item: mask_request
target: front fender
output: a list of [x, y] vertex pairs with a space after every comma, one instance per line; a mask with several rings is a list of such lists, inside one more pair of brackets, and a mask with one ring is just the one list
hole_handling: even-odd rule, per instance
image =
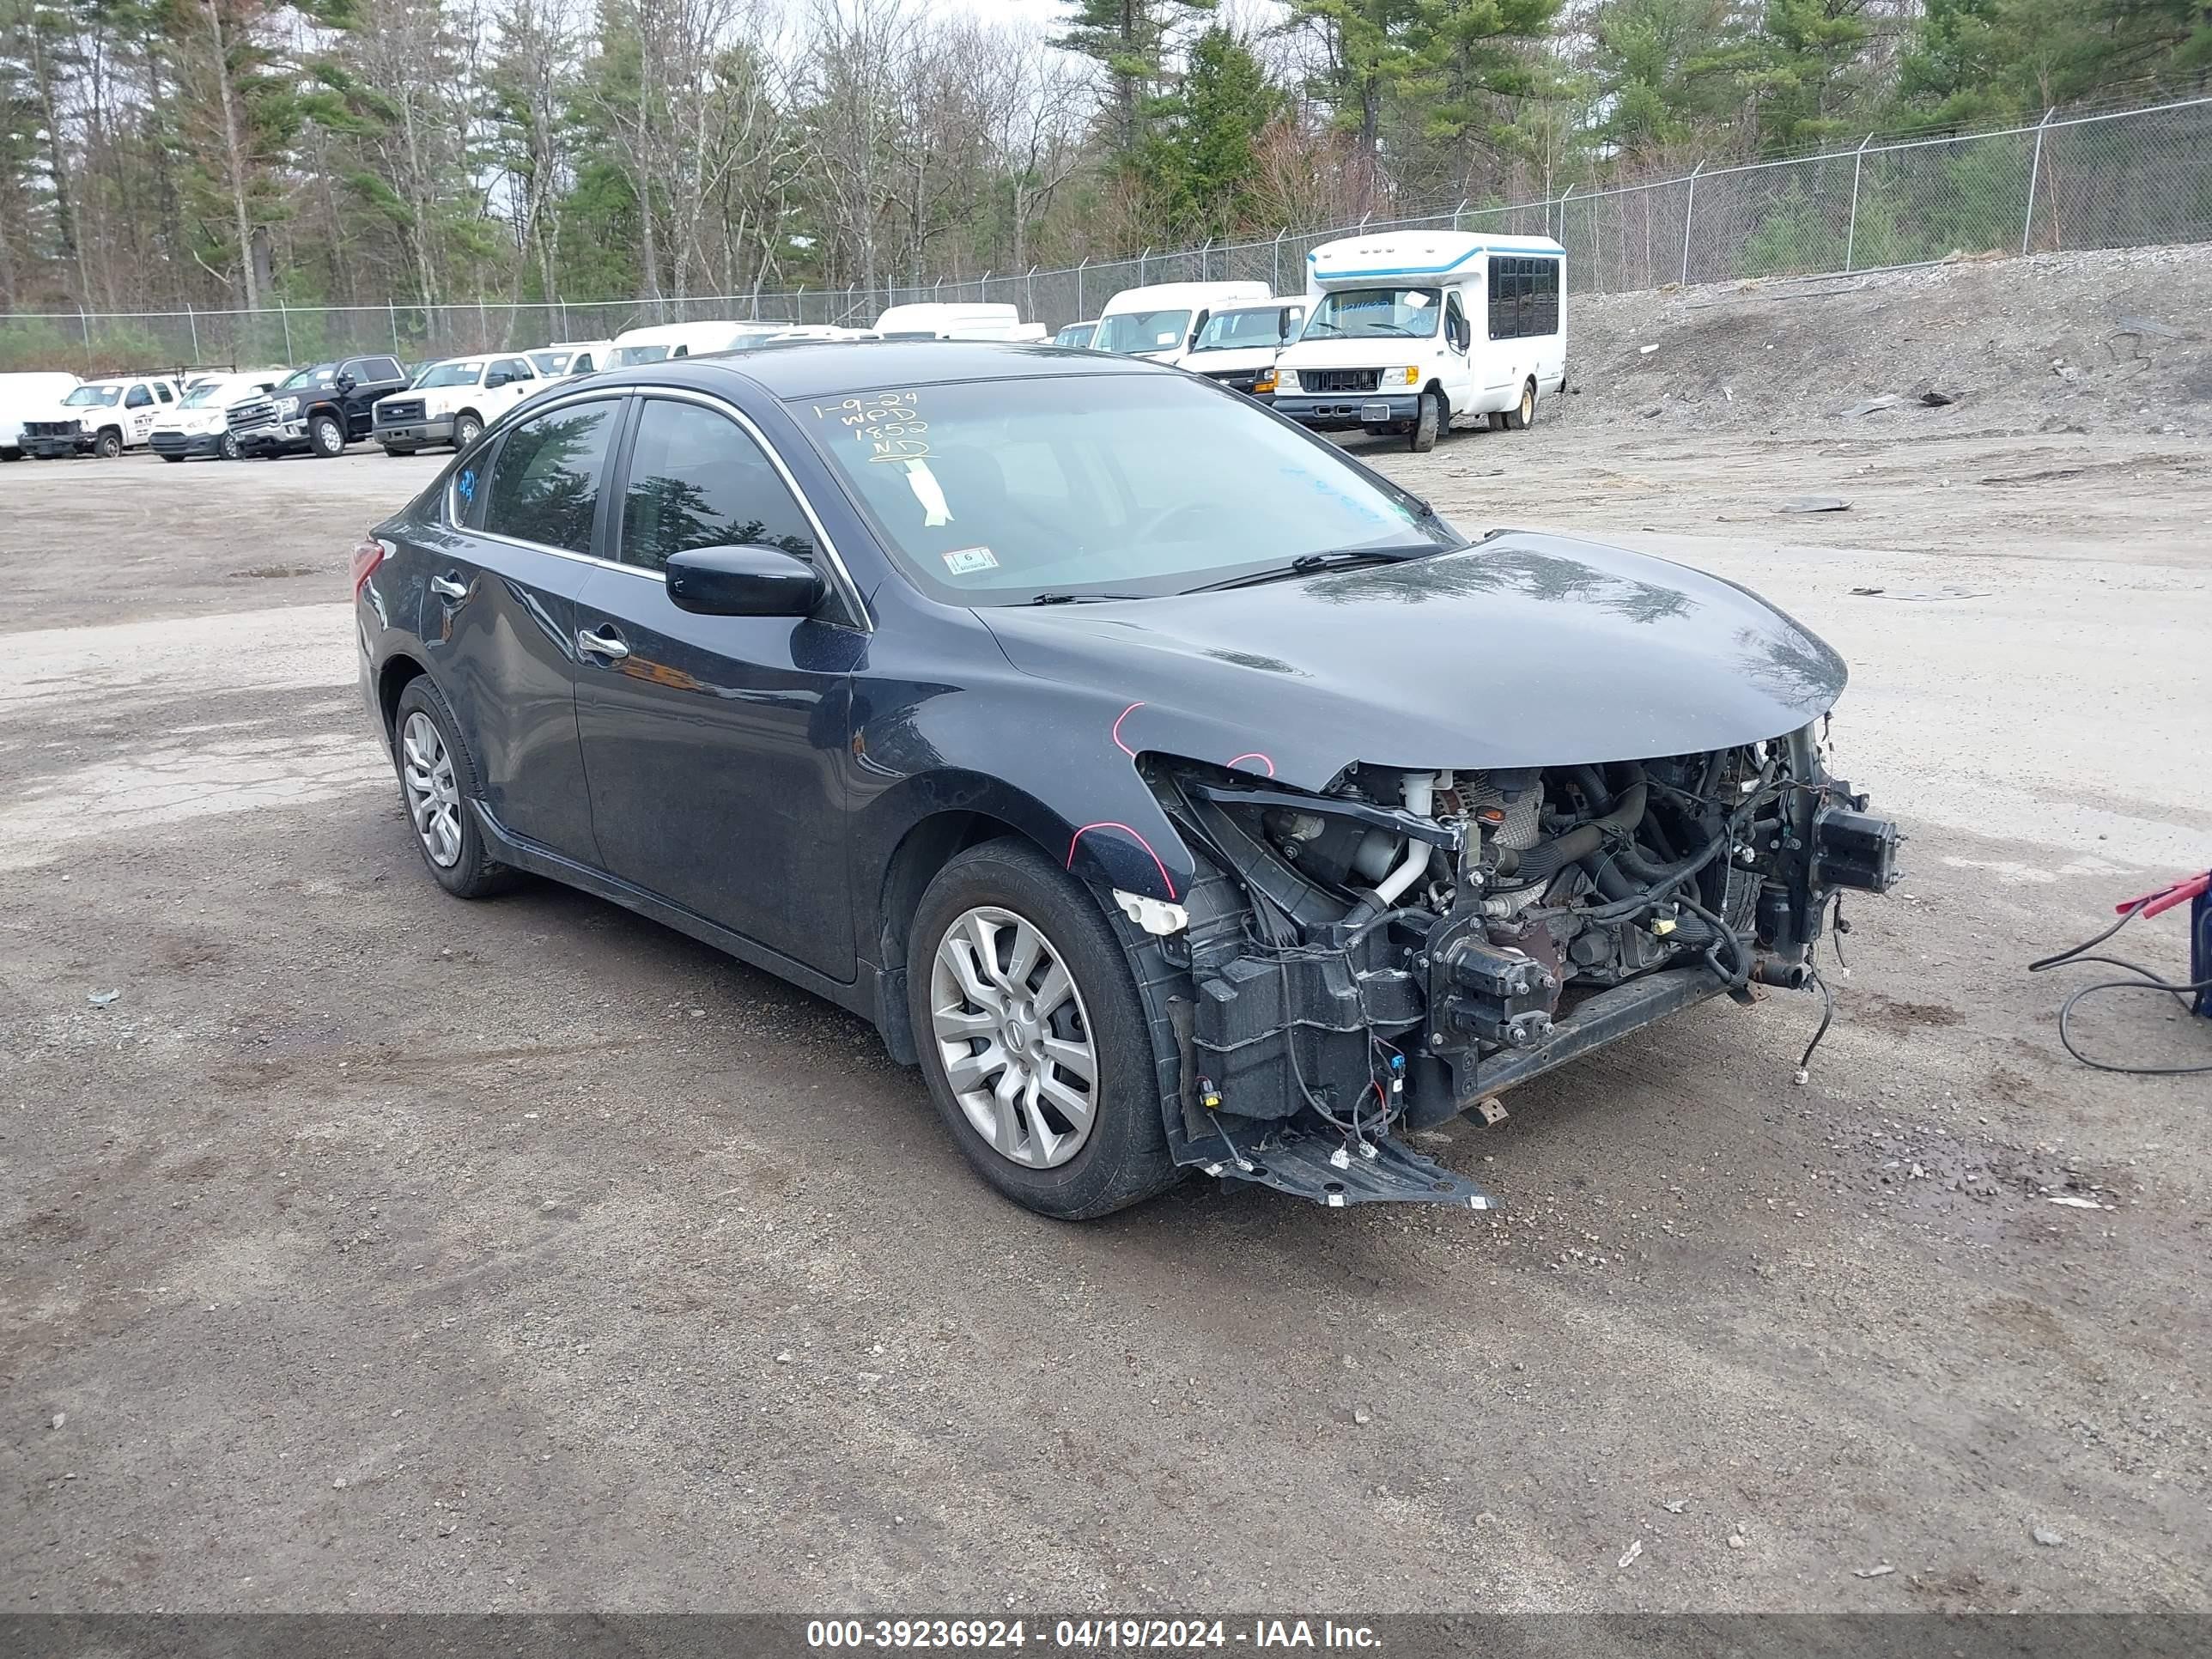
[[1115, 722], [1129, 705], [1073, 688], [1043, 684], [1011, 672], [964, 686], [867, 687], [855, 712], [854, 869], [880, 877], [908, 831], [931, 817], [952, 812], [980, 814], [1003, 821], [1030, 839], [1061, 866], [1102, 895], [1116, 889], [1172, 902], [1182, 900], [1197, 873], [1196, 863], [1137, 769], [1135, 754], [1115, 738]]

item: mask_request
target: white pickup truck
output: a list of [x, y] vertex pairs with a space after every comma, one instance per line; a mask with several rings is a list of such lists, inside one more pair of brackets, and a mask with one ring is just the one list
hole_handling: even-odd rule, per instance
[[106, 459], [145, 444], [155, 419], [181, 400], [174, 381], [166, 377], [135, 376], [89, 381], [78, 386], [47, 409], [25, 411], [20, 441], [23, 452], [40, 459], [92, 453]]
[[457, 450], [468, 448], [485, 428], [511, 407], [547, 384], [525, 353], [457, 358], [428, 365], [406, 390], [380, 398], [374, 405], [372, 437], [391, 455], [406, 455], [430, 444], [450, 444]]

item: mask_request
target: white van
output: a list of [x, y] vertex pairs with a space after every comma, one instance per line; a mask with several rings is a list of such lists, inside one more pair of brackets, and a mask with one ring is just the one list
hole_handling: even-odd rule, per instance
[[185, 391], [179, 404], [158, 416], [149, 430], [148, 447], [166, 461], [179, 462], [194, 456], [236, 460], [243, 452], [228, 422], [230, 407], [269, 395], [287, 375], [288, 370], [277, 369], [204, 375]]
[[35, 412], [43, 412], [64, 398], [80, 384], [76, 375], [64, 372], [16, 372], [0, 374], [0, 461], [16, 461], [24, 459], [21, 428], [23, 421]]
[[628, 368], [756, 345], [781, 331], [786, 325], [753, 320], [729, 320], [681, 323], [640, 327], [623, 331], [616, 338], [602, 368]]
[[1298, 337], [1310, 301], [1304, 296], [1277, 296], [1259, 303], [1243, 303], [1215, 308], [1183, 359], [1182, 368], [1266, 402], [1273, 393], [1261, 389], [1263, 380], [1272, 385], [1279, 352]]
[[1133, 355], [1170, 364], [1181, 363], [1215, 310], [1239, 304], [1266, 301], [1271, 296], [1268, 285], [1256, 281], [1158, 284], [1123, 290], [1113, 296], [1102, 311], [1091, 349], [1121, 355]]
[[428, 444], [451, 444], [457, 451], [471, 447], [483, 430], [508, 410], [547, 384], [526, 353], [449, 359], [431, 364], [420, 372], [408, 388], [379, 398], [373, 407], [372, 437], [391, 455], [407, 455]]
[[539, 377], [549, 380], [588, 374], [606, 365], [606, 359], [612, 348], [612, 341], [602, 340], [582, 342], [556, 342], [542, 348], [532, 349], [525, 354]]
[[1016, 331], [1022, 327], [1017, 306], [1010, 303], [919, 302], [891, 306], [880, 314], [872, 331], [879, 339], [932, 339], [1003, 340], [1018, 337]]
[[1493, 428], [1524, 429], [1534, 422], [1540, 397], [1563, 389], [1565, 380], [1565, 249], [1552, 239], [1413, 231], [1348, 238], [1324, 244], [1308, 256], [1315, 304], [1299, 338], [1279, 360], [1273, 407], [1316, 429], [1358, 429], [1407, 435], [1412, 449], [1425, 452], [1451, 423], [1487, 415]]

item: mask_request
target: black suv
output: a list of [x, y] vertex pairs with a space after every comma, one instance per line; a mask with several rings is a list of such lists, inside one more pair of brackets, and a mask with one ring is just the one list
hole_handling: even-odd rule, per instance
[[337, 457], [350, 441], [370, 435], [374, 401], [408, 385], [408, 376], [396, 357], [371, 355], [320, 364], [296, 370], [267, 397], [234, 405], [228, 416], [230, 430], [243, 453], [256, 457], [303, 452], [323, 457]]

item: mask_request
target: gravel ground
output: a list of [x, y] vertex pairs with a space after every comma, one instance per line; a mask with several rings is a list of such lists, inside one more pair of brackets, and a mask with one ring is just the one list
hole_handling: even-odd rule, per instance
[[[1061, 1228], [1001, 1204], [966, 1174], [921, 1091], [856, 1020], [617, 909], [549, 886], [469, 907], [425, 878], [356, 700], [343, 580], [347, 549], [436, 461], [28, 465], [0, 471], [9, 674], [0, 709], [0, 1606], [16, 1609], [938, 1608], [1873, 1609], [2209, 1607], [2206, 1079], [2130, 1080], [2074, 1066], [2055, 1042], [2057, 986], [2021, 963], [2094, 930], [2113, 901], [2211, 860], [2212, 605], [2201, 447], [2179, 437], [1991, 431], [1964, 408], [1797, 438], [1664, 429], [1589, 397], [1532, 434], [1455, 434], [1428, 458], [1375, 451], [1467, 526], [1536, 525], [1624, 542], [1757, 586], [1836, 642], [1855, 674], [1835, 726], [1846, 769], [1911, 834], [1902, 891], [1853, 907], [1852, 975], [1809, 1087], [1790, 1083], [1811, 999], [1707, 1006], [1513, 1094], [1504, 1124], [1437, 1136], [1431, 1149], [1510, 1198], [1509, 1213], [1318, 1210], [1202, 1182], [1098, 1225]], [[2115, 1053], [2202, 1055], [2209, 1035], [2143, 1001], [2086, 1024]], [[2179, 969], [2182, 932], [2174, 916], [2142, 927], [2134, 954]], [[1782, 514], [1785, 496], [1846, 494], [1847, 512]]]

